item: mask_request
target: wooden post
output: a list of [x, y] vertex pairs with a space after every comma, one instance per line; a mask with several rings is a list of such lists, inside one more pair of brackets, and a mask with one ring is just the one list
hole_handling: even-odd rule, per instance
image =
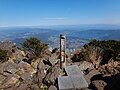
[[61, 34], [60, 35], [60, 69], [61, 69], [65, 68], [66, 64], [66, 39], [65, 35]]

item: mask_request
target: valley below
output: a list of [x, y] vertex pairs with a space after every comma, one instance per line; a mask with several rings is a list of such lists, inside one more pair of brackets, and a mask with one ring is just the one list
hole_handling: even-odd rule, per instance
[[[59, 44], [60, 39], [59, 34], [64, 33], [65, 34], [67, 39], [66, 46], [66, 66], [77, 65], [79, 68], [88, 84], [88, 86], [85, 90], [120, 90], [120, 38], [119, 33], [120, 35], [120, 30], [96, 30], [92, 29], [86, 30], [60, 30], [33, 28], [16, 28], [18, 29], [12, 28], [2, 28], [0, 34], [0, 41], [1, 39], [0, 46], [0, 89], [3, 90], [59, 90], [58, 85], [57, 79], [60, 75], [65, 76], [66, 76], [65, 71], [64, 73], [60, 68], [60, 62], [59, 64], [60, 58]], [[61, 74], [62, 71], [63, 73]]]

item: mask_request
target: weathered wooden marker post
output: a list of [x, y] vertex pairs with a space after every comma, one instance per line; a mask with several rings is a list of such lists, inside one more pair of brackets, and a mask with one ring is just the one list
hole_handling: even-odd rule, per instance
[[[77, 65], [74, 65], [66, 66], [66, 39], [65, 35], [61, 34], [60, 35], [60, 70], [61, 68], [60, 72], [61, 70], [60, 75], [58, 78], [58, 90], [80, 90], [84, 89], [87, 90], [88, 84], [84, 77], [82, 72]], [[67, 76], [63, 75], [65, 76], [62, 76], [63, 72], [63, 68], [65, 72], [66, 72]]]
[[61, 69], [65, 68], [66, 64], [66, 38], [64, 34], [60, 34], [60, 69]]

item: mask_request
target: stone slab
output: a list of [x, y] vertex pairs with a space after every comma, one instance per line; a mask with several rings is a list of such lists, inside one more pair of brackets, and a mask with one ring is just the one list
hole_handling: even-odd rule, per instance
[[81, 71], [77, 65], [73, 65], [65, 67], [65, 70], [68, 76], [63, 76], [58, 78], [58, 84], [59, 90], [77, 90], [86, 89], [88, 86], [88, 84], [83, 75]]
[[80, 88], [80, 90], [88, 87], [88, 84], [83, 76], [77, 75], [73, 75], [75, 76], [70, 76], [72, 82], [75, 89], [75, 90], [79, 90]]
[[81, 71], [77, 65], [73, 65], [65, 67], [65, 70], [68, 76], [75, 75], [83, 75]]
[[62, 77], [58, 77], [58, 86], [59, 90], [75, 90], [72, 82], [70, 77], [68, 76], [64, 76]]

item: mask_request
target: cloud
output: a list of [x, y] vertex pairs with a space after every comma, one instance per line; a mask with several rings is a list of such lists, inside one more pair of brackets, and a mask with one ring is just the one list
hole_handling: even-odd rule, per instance
[[43, 18], [46, 20], [65, 20], [67, 18], [61, 17], [49, 17], [51, 18], [47, 17], [49, 18]]

